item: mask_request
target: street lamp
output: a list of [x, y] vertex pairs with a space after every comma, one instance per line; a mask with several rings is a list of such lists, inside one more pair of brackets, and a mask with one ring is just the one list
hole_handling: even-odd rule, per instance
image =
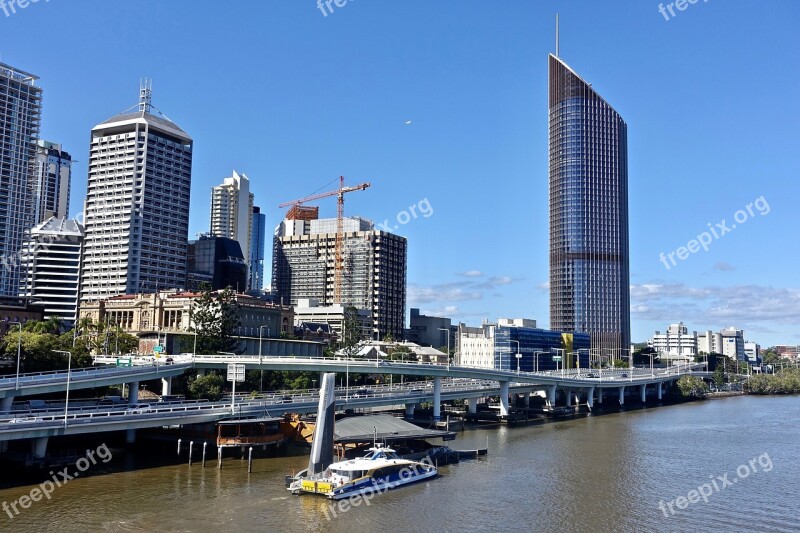
[[[565, 349], [559, 348], [552, 348], [551, 351], [561, 352], [561, 354], [559, 358], [561, 362], [561, 369], [562, 379], [564, 376], [564, 362], [563, 360], [565, 352]], [[555, 370], [558, 370], [558, 365], [557, 363], [557, 369]], [[556, 362], [558, 363], [558, 359]]]
[[522, 355], [520, 352], [520, 344], [518, 340], [516, 340], [510, 339], [510, 342], [515, 342], [517, 345], [516, 360], [517, 358], [517, 373], [519, 376], [520, 370], [520, 362]]
[[551, 352], [541, 351], [536, 351], [534, 355], [535, 355], [535, 372], [538, 372], [538, 358], [539, 354], [546, 354]]
[[15, 389], [19, 389], [19, 378], [20, 368], [21, 350], [22, 328], [22, 324], [19, 322], [13, 322], [6, 320], [9, 325], [14, 324], [19, 326], [18, 344], [17, 357], [16, 370], [16, 374]]
[[71, 372], [71, 358], [72, 354], [68, 351], [54, 350], [54, 353], [68, 354], [68, 369], [66, 387], [65, 409], [64, 416], [64, 425], [66, 429], [67, 423], [68, 412], [69, 392], [69, 388]]
[[447, 360], [448, 372], [450, 369], [450, 332], [449, 328], [437, 328], [438, 330], [447, 332]]

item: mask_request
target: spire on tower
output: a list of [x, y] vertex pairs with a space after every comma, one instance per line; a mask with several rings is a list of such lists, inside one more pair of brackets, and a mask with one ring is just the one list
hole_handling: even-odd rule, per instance
[[150, 113], [152, 105], [151, 103], [152, 99], [152, 81], [145, 78], [144, 81], [140, 81], [140, 88], [139, 111], [143, 112]]

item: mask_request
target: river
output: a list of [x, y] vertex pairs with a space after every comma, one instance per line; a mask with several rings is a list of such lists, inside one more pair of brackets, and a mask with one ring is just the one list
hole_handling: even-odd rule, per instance
[[[472, 429], [460, 434], [453, 447], [467, 449], [489, 445], [489, 456], [440, 468], [440, 478], [385, 493], [344, 511], [328, 500], [309, 496], [292, 496], [284, 489], [283, 476], [306, 467], [306, 456], [254, 460], [253, 473], [248, 475], [246, 461], [226, 458], [220, 471], [213, 460], [206, 466], [181, 464], [77, 478], [53, 491], [51, 498], [32, 503], [12, 519], [5, 512], [0, 518], [2, 530], [78, 532], [111, 531], [231, 532], [236, 531], [338, 532], [499, 531], [800, 531], [800, 397], [740, 397], [609, 414], [522, 428]], [[0, 501], [15, 502], [35, 486], [0, 489]]]

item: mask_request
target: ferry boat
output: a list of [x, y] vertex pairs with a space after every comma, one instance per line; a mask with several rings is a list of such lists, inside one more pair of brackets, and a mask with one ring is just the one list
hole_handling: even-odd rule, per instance
[[320, 494], [332, 499], [340, 499], [356, 495], [381, 493], [390, 489], [435, 477], [438, 473], [437, 467], [427, 462], [418, 462], [400, 458], [392, 449], [375, 444], [364, 457], [333, 463], [321, 474], [305, 477], [307, 470], [299, 474], [289, 488], [295, 495], [303, 492]]

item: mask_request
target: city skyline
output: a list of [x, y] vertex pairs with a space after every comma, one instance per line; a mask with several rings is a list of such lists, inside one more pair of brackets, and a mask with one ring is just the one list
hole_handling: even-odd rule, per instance
[[[191, 91], [205, 64], [237, 55], [229, 43], [213, 50], [186, 36], [205, 57], [182, 66], [167, 57], [147, 54], [113, 64], [100, 83], [76, 86], [89, 65], [66, 69], [43, 60], [42, 48], [61, 36], [61, 28], [28, 51], [6, 45], [3, 61], [38, 75], [46, 96], [41, 137], [58, 141], [75, 158], [71, 215], [79, 212], [85, 185], [85, 131], [104, 116], [127, 105], [131, 88], [146, 74], [156, 79], [156, 92], [173, 119], [201, 137], [189, 234], [207, 228], [206, 190], [233, 166], [258, 177], [251, 189], [275, 201], [262, 207], [271, 228], [281, 216], [274, 203], [311, 193], [341, 173], [353, 182], [371, 180], [374, 188], [348, 204], [348, 213], [394, 224], [398, 214], [425, 197], [437, 208], [434, 216], [399, 225], [398, 233], [409, 238], [409, 305], [471, 323], [500, 316], [526, 316], [546, 325], [548, 317], [546, 238], [546, 79], [540, 55], [552, 50], [554, 10], [514, 3], [502, 9], [476, 5], [457, 13], [459, 19], [482, 20], [478, 33], [456, 26], [454, 43], [443, 42], [431, 30], [455, 16], [451, 9], [430, 7], [421, 42], [408, 48], [399, 38], [414, 9], [356, 4], [322, 18], [313, 6], [252, 6], [258, 20], [283, 22], [274, 35], [249, 42], [269, 50], [272, 39], [285, 40], [286, 58], [270, 55], [263, 59], [283, 82], [263, 84], [265, 74], [248, 73], [243, 95], [221, 117], [198, 113], [213, 101]], [[611, 13], [601, 7], [562, 7], [563, 57], [615, 104], [637, 134], [631, 140], [631, 281], [633, 341], [644, 341], [661, 324], [684, 320], [703, 330], [736, 325], [764, 345], [796, 342], [800, 314], [798, 288], [784, 265], [796, 258], [796, 239], [789, 232], [797, 162], [786, 127], [798, 113], [797, 104], [788, 102], [778, 118], [749, 105], [756, 78], [736, 67], [741, 57], [759, 57], [759, 69], [771, 69], [785, 86], [793, 86], [797, 73], [782, 66], [795, 63], [797, 52], [787, 40], [796, 5], [777, 2], [768, 8], [774, 24], [747, 20], [751, 31], [742, 39], [732, 28], [746, 18], [745, 3], [713, 4], [666, 22], [653, 7], [629, 3], [625, 13]], [[3, 20], [10, 41], [51, 18], [82, 26], [133, 12], [127, 5], [93, 12], [92, 5], [66, 7], [50, 2]], [[729, 228], [736, 213], [762, 196], [772, 209], [767, 217], [756, 215], [705, 249], [681, 260], [680, 248], [724, 218]], [[381, 70], [386, 82], [347, 65], [380, 60], [368, 47], [354, 47], [339, 54], [320, 54], [321, 44], [346, 33], [354, 44], [380, 39], [398, 67]], [[307, 78], [294, 72], [295, 63], [317, 67], [316, 80], [340, 69], [350, 81], [327, 77], [325, 84], [304, 86]], [[527, 229], [524, 249], [513, 232], [504, 233], [486, 221], [507, 219], [509, 213], [521, 213], [509, 223]], [[207, 13], [189, 13], [190, 22], [211, 28], [225, 27], [235, 14], [222, 12], [213, 23]], [[290, 52], [291, 32], [309, 28], [307, 45]], [[658, 259], [673, 250], [680, 261], [667, 270]], [[489, 40], [497, 24], [507, 29], [503, 43]], [[151, 5], [166, 22], [176, 7]], [[85, 45], [66, 40], [65, 54], [79, 53]], [[788, 50], [780, 62], [765, 52], [774, 47]], [[322, 202], [321, 216], [331, 216], [336, 206]], [[621, 39], [603, 37], [612, 22]], [[727, 89], [722, 97], [712, 90], [723, 78]], [[132, 38], [118, 43], [123, 50], [135, 46]], [[111, 52], [100, 51], [97, 61], [104, 64]], [[243, 135], [230, 135], [233, 126], [244, 127]], [[480, 242], [484, 254], [467, 251]], [[495, 189], [495, 200], [487, 199], [486, 188]], [[461, 60], [461, 46], [473, 57]], [[361, 23], [382, 20], [372, 29]], [[448, 80], [436, 75], [445, 66]], [[782, 262], [765, 260], [780, 253]], [[156, 23], [173, 32], [169, 22]], [[703, 58], [714, 52], [714, 64]]]

